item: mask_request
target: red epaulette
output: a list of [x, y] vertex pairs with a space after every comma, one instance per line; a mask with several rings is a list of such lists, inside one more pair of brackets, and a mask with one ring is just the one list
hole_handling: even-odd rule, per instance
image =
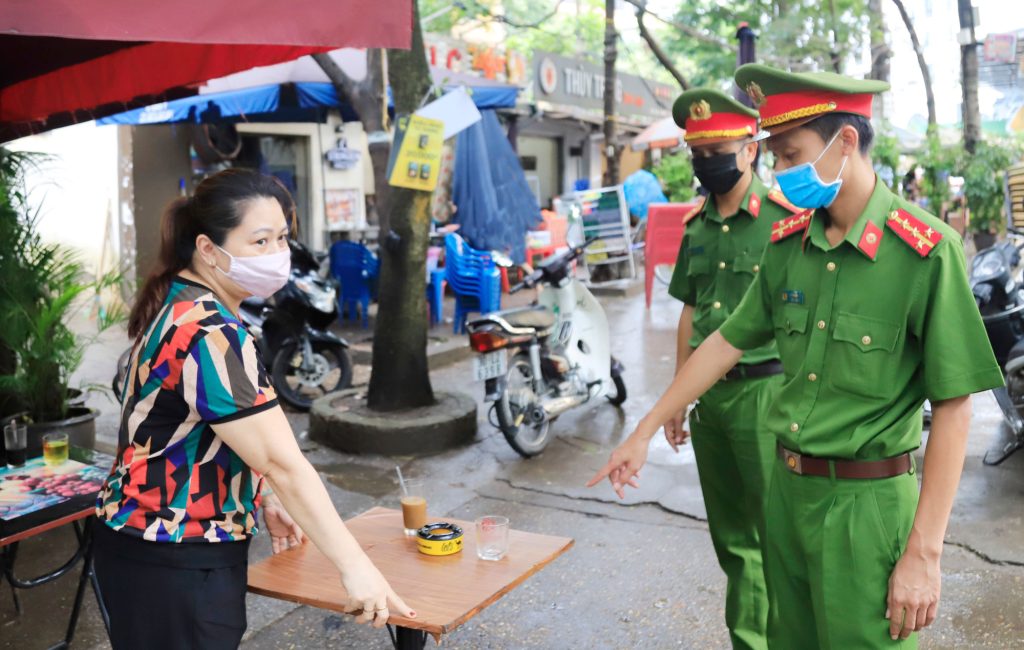
[[759, 216], [761, 205], [761, 199], [755, 192], [751, 192], [748, 203], [746, 208], [748, 213], [755, 219]]
[[794, 214], [800, 213], [803, 210], [793, 204], [786, 199], [781, 191], [777, 189], [771, 189], [767, 196], [774, 202]]
[[922, 257], [927, 257], [934, 248], [942, 240], [943, 235], [933, 228], [927, 225], [909, 212], [901, 208], [897, 208], [890, 213], [886, 223], [898, 236]]
[[781, 220], [774, 223], [772, 228], [771, 241], [774, 243], [786, 238], [795, 233], [805, 231], [810, 222], [814, 209], [808, 209]]
[[685, 225], [694, 218], [701, 213], [705, 205], [706, 197], [701, 196], [698, 199], [694, 207], [689, 210], [682, 218], [682, 223]]

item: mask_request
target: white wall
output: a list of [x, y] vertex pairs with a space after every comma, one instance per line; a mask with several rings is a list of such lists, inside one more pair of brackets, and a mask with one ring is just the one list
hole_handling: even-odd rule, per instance
[[9, 142], [3, 145], [11, 150], [42, 152], [53, 156], [39, 168], [30, 172], [27, 179], [32, 203], [39, 208], [39, 232], [45, 241], [61, 243], [80, 251], [90, 272], [97, 270], [106, 232], [105, 227], [109, 209], [113, 221], [109, 245], [114, 256], [118, 255], [117, 218], [118, 178], [118, 132], [115, 126], [97, 127], [93, 121], [71, 126]]

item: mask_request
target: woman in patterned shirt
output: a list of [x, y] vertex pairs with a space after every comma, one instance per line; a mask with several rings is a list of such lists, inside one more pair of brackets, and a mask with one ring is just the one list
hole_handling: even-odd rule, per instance
[[357, 621], [384, 626], [391, 611], [404, 616], [415, 615], [396, 594], [345, 527], [315, 469], [301, 453], [250, 334], [236, 316], [241, 301], [252, 295], [268, 297], [287, 282], [290, 265], [288, 238], [294, 219], [294, 205], [288, 191], [275, 178], [248, 171], [226, 170], [201, 182], [192, 198], [175, 200], [162, 217], [160, 253], [156, 268], [139, 292], [129, 320], [129, 334], [135, 341], [123, 393], [117, 460], [98, 498], [94, 564], [111, 621], [113, 648], [237, 648], [246, 627], [245, 603], [248, 542], [257, 531], [257, 512], [261, 507], [276, 551], [300, 542], [304, 531], [339, 570], [351, 611], [363, 610]]

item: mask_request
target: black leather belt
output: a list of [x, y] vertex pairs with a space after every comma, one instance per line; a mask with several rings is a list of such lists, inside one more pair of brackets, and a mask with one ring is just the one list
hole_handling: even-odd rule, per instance
[[731, 369], [722, 379], [729, 380], [760, 378], [781, 374], [784, 370], [781, 361], [777, 360], [771, 360], [756, 364], [738, 364]]

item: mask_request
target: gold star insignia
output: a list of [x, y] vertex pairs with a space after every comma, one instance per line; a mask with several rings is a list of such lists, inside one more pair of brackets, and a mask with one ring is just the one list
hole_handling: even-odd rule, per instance
[[752, 102], [757, 107], [762, 106], [766, 100], [765, 96], [759, 85], [755, 82], [751, 82], [746, 86], [746, 91]]
[[712, 115], [709, 103], [705, 100], [701, 100], [690, 104], [690, 120], [699, 121], [709, 119]]

